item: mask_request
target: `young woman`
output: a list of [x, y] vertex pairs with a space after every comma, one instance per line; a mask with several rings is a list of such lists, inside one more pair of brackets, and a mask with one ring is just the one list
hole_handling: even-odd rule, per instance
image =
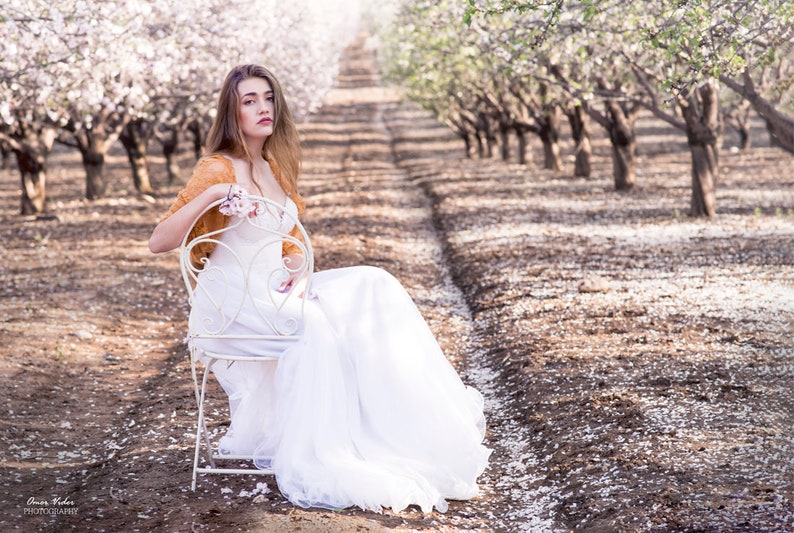
[[[409, 295], [395, 278], [379, 268], [360, 266], [316, 272], [305, 298], [305, 329], [302, 341], [287, 348], [280, 360], [263, 365], [216, 365], [212, 370], [230, 398], [231, 426], [219, 444], [222, 453], [255, 455], [257, 467], [273, 468], [280, 491], [294, 504], [335, 509], [353, 506], [378, 511], [387, 506], [398, 512], [413, 503], [426, 512], [447, 510], [446, 499], [467, 499], [477, 495], [477, 479], [487, 465], [489, 451], [482, 443], [485, 427], [482, 398], [477, 391], [464, 385], [444, 355]], [[148, 245], [154, 253], [176, 249], [186, 234], [196, 237], [227, 225], [229, 218], [215, 208], [191, 226], [196, 217], [213, 201], [226, 197], [234, 183], [249, 193], [273, 199], [289, 213], [301, 214], [305, 205], [297, 190], [301, 150], [296, 129], [277, 79], [262, 66], [246, 65], [233, 68], [226, 78], [219, 97], [217, 114], [208, 138], [206, 155], [197, 165], [189, 182], [153, 232]], [[256, 331], [268, 327], [253, 309], [234, 318], [239, 331]], [[210, 257], [216, 267], [225, 263], [219, 251], [201, 249], [195, 253]], [[303, 261], [295, 249], [283, 249], [273, 261], [279, 263], [285, 254], [293, 261]], [[197, 297], [191, 310], [191, 322], [205, 310], [201, 298]], [[257, 346], [242, 346], [241, 350], [256, 355]], [[266, 283], [256, 290], [273, 290]]]

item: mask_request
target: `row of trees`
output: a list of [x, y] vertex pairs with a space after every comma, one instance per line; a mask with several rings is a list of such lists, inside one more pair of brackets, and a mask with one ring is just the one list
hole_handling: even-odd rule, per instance
[[640, 111], [646, 109], [685, 133], [692, 156], [692, 215], [709, 217], [716, 211], [715, 188], [723, 124], [726, 119], [749, 141], [747, 123], [750, 106], [765, 120], [774, 143], [794, 153], [794, 4], [788, 0], [644, 0], [636, 3], [619, 0], [407, 0], [394, 20], [385, 53], [392, 78], [400, 80], [412, 96], [433, 111], [463, 139], [470, 155], [493, 156], [497, 148], [505, 159], [511, 157], [511, 139], [517, 139], [517, 160], [526, 163], [529, 134], [539, 136], [544, 149], [544, 168], [560, 170], [560, 121], [566, 116], [576, 145], [575, 175], [590, 175], [590, 121], [606, 129], [612, 145], [615, 187], [620, 190], [632, 188], [635, 182], [635, 121]]
[[177, 170], [174, 158], [180, 133], [191, 132], [198, 152], [213, 112], [216, 94], [227, 71], [235, 64], [253, 62], [269, 66], [283, 83], [296, 115], [304, 115], [317, 106], [336, 78], [339, 55], [357, 26], [357, 4], [340, 0], [318, 3], [311, 0], [205, 0], [108, 2], [93, 0], [5, 0], [0, 8], [0, 144], [6, 157], [13, 152], [22, 178], [21, 213], [36, 214], [45, 210], [47, 159], [56, 141], [79, 149], [86, 172], [86, 197], [91, 200], [105, 195], [108, 183], [104, 170], [105, 157], [112, 145], [120, 139], [129, 156], [136, 190], [149, 193], [152, 189], [145, 156], [151, 140], [159, 141], [168, 162], [169, 181], [173, 180]]

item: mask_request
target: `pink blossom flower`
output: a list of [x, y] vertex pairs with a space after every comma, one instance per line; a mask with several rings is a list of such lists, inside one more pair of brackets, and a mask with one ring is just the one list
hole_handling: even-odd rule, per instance
[[219, 205], [219, 209], [222, 214], [229, 216], [248, 216], [256, 211], [256, 207], [249, 197], [247, 192], [237, 184], [231, 186], [228, 194], [225, 200]]

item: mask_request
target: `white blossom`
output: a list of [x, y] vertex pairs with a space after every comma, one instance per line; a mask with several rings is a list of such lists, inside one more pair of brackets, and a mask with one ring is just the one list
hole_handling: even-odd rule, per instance
[[215, 104], [216, 94], [226, 73], [235, 64], [252, 62], [267, 65], [282, 82], [295, 114], [302, 115], [317, 107], [334, 82], [340, 52], [354, 35], [358, 19], [358, 2], [297, 0], [287, 3], [274, 0], [217, 0], [105, 2], [77, 0], [6, 0], [0, 11], [0, 118], [9, 125], [14, 119], [14, 111], [24, 110], [32, 121], [47, 120], [56, 123], [68, 121], [88, 126], [95, 123], [103, 113], [124, 111], [130, 118], [165, 119], [189, 102], [194, 114], [207, 115]]

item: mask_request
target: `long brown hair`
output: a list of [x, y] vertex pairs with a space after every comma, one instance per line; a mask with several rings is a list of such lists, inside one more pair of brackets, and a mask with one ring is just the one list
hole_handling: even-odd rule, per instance
[[301, 163], [301, 150], [300, 141], [292, 114], [286, 102], [281, 86], [273, 73], [263, 66], [249, 64], [236, 66], [230, 71], [225, 79], [218, 98], [217, 113], [207, 138], [206, 151], [208, 155], [222, 153], [247, 159], [252, 166], [254, 161], [247, 148], [239, 121], [239, 114], [240, 103], [238, 91], [238, 84], [247, 79], [257, 77], [267, 81], [273, 92], [275, 107], [273, 122], [273, 134], [266, 139], [262, 149], [262, 156], [269, 160], [274, 160], [278, 170], [277, 177], [283, 189], [288, 193], [297, 193], [297, 184]]

